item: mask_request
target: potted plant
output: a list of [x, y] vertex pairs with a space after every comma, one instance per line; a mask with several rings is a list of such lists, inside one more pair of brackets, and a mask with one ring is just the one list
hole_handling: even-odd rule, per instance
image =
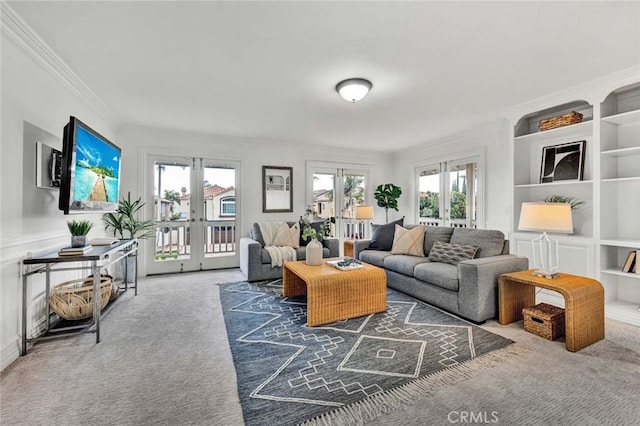
[[374, 197], [377, 201], [377, 205], [385, 209], [386, 218], [386, 222], [389, 222], [388, 214], [388, 210], [391, 209], [398, 211], [398, 199], [402, 193], [401, 188], [391, 183], [386, 184], [382, 184], [377, 187], [374, 193]]
[[[122, 198], [118, 203], [118, 207], [115, 213], [108, 213], [102, 216], [106, 231], [113, 232], [113, 236], [122, 239], [126, 238], [131, 239], [135, 238], [139, 239], [143, 239], [154, 235], [154, 220], [149, 220], [139, 219], [139, 216], [145, 204], [140, 197], [132, 201], [129, 191], [126, 198]], [[132, 271], [135, 264], [135, 259], [127, 256], [127, 270]], [[130, 273], [130, 277], [135, 276]]]
[[71, 247], [83, 247], [87, 245], [87, 235], [93, 226], [92, 222], [85, 220], [75, 221], [77, 220], [67, 221], [68, 228], [72, 236], [71, 239]]
[[314, 229], [311, 225], [310, 217], [312, 216], [311, 206], [307, 206], [305, 217], [300, 216], [300, 221], [302, 224], [302, 240], [307, 241], [310, 237], [311, 241], [306, 246], [305, 262], [309, 265], [317, 266], [322, 264], [322, 253], [323, 247], [317, 237], [321, 236], [325, 237], [331, 235], [331, 223], [335, 223], [335, 218], [326, 218], [320, 226], [319, 230]]

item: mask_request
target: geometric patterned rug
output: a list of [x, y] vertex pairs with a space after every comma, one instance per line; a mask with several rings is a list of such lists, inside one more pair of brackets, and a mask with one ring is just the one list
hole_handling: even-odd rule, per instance
[[282, 284], [280, 280], [271, 282], [222, 284], [219, 290], [238, 383], [238, 389], [246, 425], [294, 425], [308, 420], [322, 424], [344, 424], [349, 421], [362, 422], [409, 401], [417, 394], [424, 395], [468, 377], [510, 355], [507, 347], [513, 342], [392, 289], [387, 289], [387, 311], [316, 327], [306, 327], [306, 297], [286, 298], [282, 296]]

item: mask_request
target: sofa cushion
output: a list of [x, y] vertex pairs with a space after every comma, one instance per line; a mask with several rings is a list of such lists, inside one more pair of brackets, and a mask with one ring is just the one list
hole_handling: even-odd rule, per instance
[[428, 226], [426, 227], [424, 244], [424, 250], [425, 256], [429, 256], [429, 253], [435, 241], [450, 242], [451, 236], [453, 232], [453, 228], [449, 227]]
[[440, 241], [436, 241], [431, 250], [429, 256], [429, 260], [433, 262], [440, 262], [455, 265], [464, 260], [473, 259], [478, 249], [476, 246], [461, 245], [446, 243]]
[[250, 231], [250, 238], [260, 243], [262, 248], [263, 246], [264, 248], [265, 244], [264, 239], [261, 232], [260, 227], [257, 223], [253, 223], [251, 228]]
[[406, 229], [396, 224], [393, 243], [391, 251], [392, 254], [417, 256], [424, 257], [424, 243], [425, 231], [424, 226], [418, 226], [411, 229]]
[[501, 231], [495, 230], [477, 229], [459, 228], [455, 228], [451, 237], [450, 242], [455, 244], [464, 245], [470, 245], [478, 247], [478, 251], [475, 256], [477, 258], [496, 256], [502, 254], [505, 243], [505, 236]]
[[[271, 258], [267, 250], [263, 248], [261, 251], [261, 264], [267, 264], [271, 265]], [[306, 247], [300, 247], [295, 249], [296, 253], [297, 260], [306, 260]], [[322, 251], [324, 259], [330, 257], [330, 251], [328, 247], [323, 247]]]
[[386, 257], [391, 255], [390, 251], [368, 250], [363, 250], [359, 255], [359, 260], [380, 267], [385, 267], [383, 262]]
[[420, 264], [414, 268], [414, 277], [420, 280], [448, 290], [455, 291], [459, 291], [458, 268], [457, 266], [445, 263], [433, 262], [426, 263]]
[[392, 255], [385, 257], [383, 263], [384, 268], [410, 277], [414, 276], [414, 269], [417, 265], [430, 261], [425, 257], [421, 257], [406, 255], [396, 255], [392, 254]]
[[399, 220], [382, 225], [372, 224], [372, 235], [371, 242], [369, 246], [369, 249], [388, 251], [392, 249], [395, 231], [395, 225], [403, 226], [404, 221], [404, 217]]
[[284, 223], [279, 227], [273, 239], [273, 246], [287, 246], [295, 248], [299, 248], [300, 232], [300, 226], [297, 222], [290, 226]]

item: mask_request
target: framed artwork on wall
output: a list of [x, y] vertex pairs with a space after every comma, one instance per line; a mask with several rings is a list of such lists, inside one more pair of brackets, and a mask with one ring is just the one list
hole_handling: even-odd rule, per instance
[[545, 147], [543, 146], [542, 155], [540, 179], [540, 183], [548, 183], [560, 181], [583, 181], [586, 140], [567, 143]]
[[293, 202], [292, 180], [293, 167], [266, 166], [262, 166], [262, 177], [263, 213], [288, 212], [293, 212]]

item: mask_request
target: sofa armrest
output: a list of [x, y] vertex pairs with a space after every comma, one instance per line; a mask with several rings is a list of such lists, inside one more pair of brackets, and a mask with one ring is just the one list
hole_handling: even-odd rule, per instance
[[329, 253], [329, 257], [339, 257], [339, 251], [340, 247], [339, 244], [339, 240], [335, 238], [324, 238], [322, 242], [323, 246], [329, 249], [330, 255]]
[[458, 306], [460, 315], [473, 321], [480, 322], [496, 317], [498, 310], [498, 296], [497, 287], [498, 277], [504, 273], [528, 270], [528, 258], [509, 254], [462, 261], [458, 265], [459, 290], [458, 299]]
[[359, 256], [360, 252], [368, 248], [372, 240], [368, 239], [361, 239], [359, 240], [354, 240], [353, 243], [353, 256], [355, 259], [359, 259]]
[[261, 268], [261, 255], [262, 245], [256, 240], [246, 237], [241, 237], [239, 244], [239, 258], [240, 268], [249, 281], [255, 280], [259, 276]]

